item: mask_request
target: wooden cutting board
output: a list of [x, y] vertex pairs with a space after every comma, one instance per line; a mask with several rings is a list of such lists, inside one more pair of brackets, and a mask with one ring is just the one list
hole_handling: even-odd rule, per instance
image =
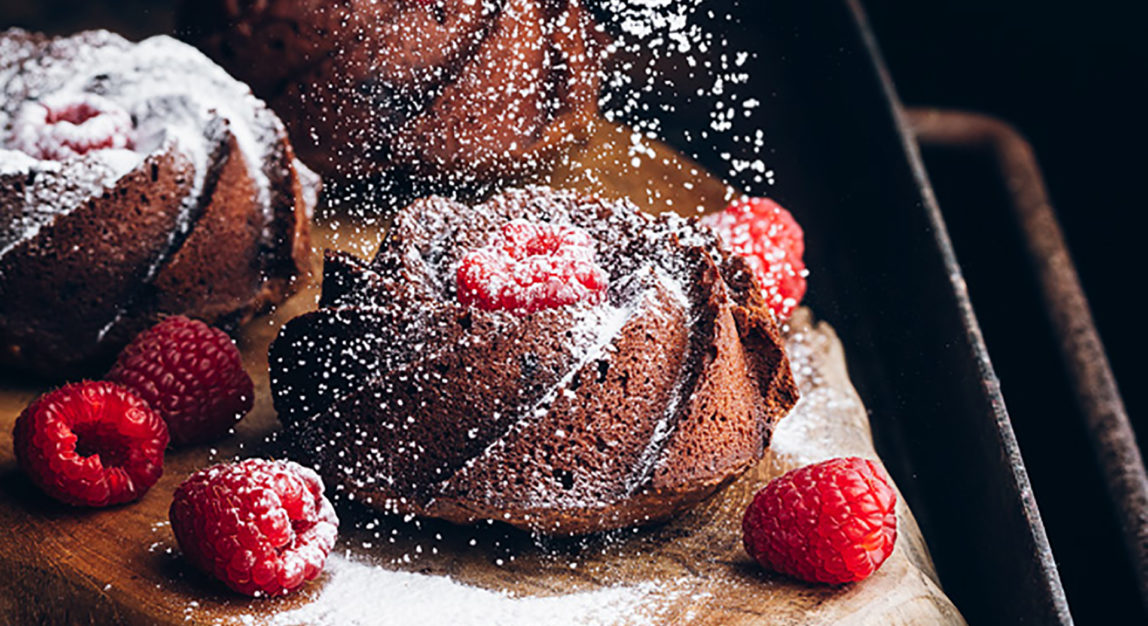
[[[321, 578], [290, 598], [254, 600], [238, 596], [190, 568], [180, 556], [166, 516], [174, 488], [196, 469], [240, 456], [275, 455], [278, 425], [269, 397], [266, 350], [283, 322], [315, 306], [319, 287], [312, 283], [273, 313], [250, 323], [237, 339], [258, 394], [254, 408], [231, 437], [215, 445], [168, 452], [163, 478], [139, 502], [104, 510], [79, 510], [55, 503], [39, 492], [16, 467], [10, 434], [16, 415], [45, 388], [10, 379], [0, 382], [0, 623], [263, 624], [484, 623], [712, 623], [841, 624], [964, 623], [959, 613], [941, 591], [921, 534], [907, 506], [898, 502], [899, 538], [894, 554], [875, 575], [862, 583], [837, 587], [809, 585], [760, 571], [742, 550], [740, 516], [753, 493], [774, 476], [813, 461], [844, 455], [875, 456], [865, 409], [849, 381], [840, 342], [831, 328], [802, 308], [791, 322], [786, 341], [804, 399], [780, 424], [767, 457], [743, 477], [694, 510], [663, 526], [572, 540], [547, 539], [489, 523], [464, 528], [435, 521], [382, 516], [352, 503], [341, 506], [340, 541]], [[630, 131], [602, 123], [589, 144], [551, 178], [552, 184], [628, 196], [648, 210], [690, 213], [721, 208], [731, 191], [696, 165], [664, 146], [652, 145], [653, 154], [632, 155]], [[338, 214], [316, 219], [314, 248], [333, 247], [370, 257], [382, 233], [380, 226]]]

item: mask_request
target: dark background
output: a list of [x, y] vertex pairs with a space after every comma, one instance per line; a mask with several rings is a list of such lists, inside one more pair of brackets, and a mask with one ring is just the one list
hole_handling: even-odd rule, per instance
[[995, 114], [1013, 123], [1033, 143], [1083, 282], [1142, 444], [1146, 433], [1143, 386], [1133, 376], [1144, 369], [1136, 363], [1145, 345], [1136, 323], [1141, 316], [1141, 273], [1145, 270], [1143, 216], [1146, 209], [1148, 106], [1144, 85], [1148, 80], [1148, 42], [1145, 38], [1148, 3], [1107, 0], [1086, 3], [1027, 0], [868, 0], [864, 4], [904, 104], [957, 107]]
[[[1090, 3], [1025, 0], [868, 0], [863, 3], [904, 104], [954, 107], [994, 114], [1014, 124], [1033, 144], [1142, 447], [1148, 435], [1144, 386], [1137, 378], [1145, 369], [1137, 362], [1146, 347], [1140, 327], [1144, 243], [1146, 159], [1143, 145], [1148, 136], [1144, 82], [1148, 77], [1148, 42], [1144, 37], [1148, 3], [1105, 0]], [[1072, 401], [1062, 378], [1048, 373], [1047, 362], [1056, 358], [1047, 341], [1048, 328], [1020, 285], [1026, 269], [1021, 251], [999, 246], [994, 231], [1008, 227], [999, 182], [994, 186], [991, 165], [928, 149], [924, 154], [996, 366], [1074, 616], [1082, 623], [1144, 623], [1144, 618], [1113, 520], [1100, 509], [1106, 505], [1099, 474], [1084, 445], [1085, 432], [1075, 415], [1062, 405]]]
[[[1142, 446], [1148, 435], [1145, 393], [1137, 360], [1146, 347], [1140, 329], [1144, 237], [1143, 222], [1148, 124], [1143, 84], [1148, 78], [1148, 43], [1144, 36], [1148, 3], [1099, 0], [1089, 3], [1022, 0], [863, 0], [899, 93], [905, 104], [962, 108], [996, 115], [1014, 124], [1034, 146]], [[1056, 357], [1032, 289], [1017, 287], [1026, 280], [1023, 254], [1011, 239], [995, 233], [1008, 228], [1003, 197], [989, 165], [955, 155], [926, 150], [925, 157], [997, 369], [1074, 614], [1080, 622], [1142, 622], [1144, 618], [1094, 462], [1084, 444], [1084, 429], [1063, 406], [1071, 400], [1062, 377], [1048, 371]], [[131, 37], [145, 35], [131, 27], [143, 22], [167, 23], [170, 3], [159, 0], [134, 0], [90, 4], [73, 0], [0, 0], [0, 25], [40, 25], [48, 14], [57, 33], [100, 22]]]

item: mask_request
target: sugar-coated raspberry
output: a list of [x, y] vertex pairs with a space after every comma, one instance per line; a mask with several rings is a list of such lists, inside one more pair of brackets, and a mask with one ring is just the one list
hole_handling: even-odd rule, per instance
[[465, 254], [457, 270], [458, 295], [460, 303], [486, 310], [507, 310], [523, 314], [585, 301], [596, 302], [606, 293], [608, 276], [596, 263], [594, 243], [587, 231], [574, 226], [532, 222], [517, 219], [505, 225], [489, 245]]
[[789, 212], [768, 198], [743, 198], [732, 203], [722, 212], [704, 216], [700, 221], [716, 231], [731, 248], [745, 259], [752, 269], [771, 309], [780, 320], [788, 319], [805, 294], [808, 271], [803, 262], [804, 246], [803, 231]]
[[233, 341], [223, 332], [199, 321], [180, 316], [171, 316], [141, 334], [122, 351], [107, 378], [132, 390], [156, 410], [167, 423], [172, 443], [176, 445], [207, 442], [224, 436], [253, 406], [254, 392], [252, 380], [243, 368], [239, 351]]
[[41, 396], [26, 408], [16, 420], [13, 436], [17, 462], [35, 484], [52, 497], [71, 505], [100, 507], [124, 503], [140, 498], [162, 475], [164, 450], [168, 443], [168, 433], [163, 420], [142, 400], [123, 387], [109, 382], [80, 382], [67, 385]]
[[323, 483], [316, 473], [293, 462], [249, 459], [240, 462], [218, 465], [196, 472], [177, 488], [169, 512], [171, 526], [182, 551], [192, 564], [219, 579], [235, 591], [251, 596], [287, 594], [319, 575], [336, 540], [339, 521], [330, 502], [323, 494]]
[[743, 538], [746, 551], [763, 567], [806, 581], [834, 584], [860, 581], [876, 571], [892, 552], [896, 538], [895, 494], [883, 469], [874, 461], [854, 457], [834, 459], [799, 468], [773, 480], [754, 497], [743, 518]]
[[13, 121], [9, 145], [38, 159], [62, 160], [96, 150], [111, 149], [125, 149], [133, 147], [134, 125], [130, 114], [117, 104], [94, 94], [83, 93], [65, 97], [57, 95], [26, 103], [20, 108]]

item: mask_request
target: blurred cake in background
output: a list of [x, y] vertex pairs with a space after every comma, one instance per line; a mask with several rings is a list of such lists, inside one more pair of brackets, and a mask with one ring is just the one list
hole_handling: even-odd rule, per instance
[[663, 520], [693, 506], [761, 460], [776, 423], [794, 406], [798, 394], [777, 324], [745, 261], [722, 249], [712, 231], [684, 218], [643, 214], [629, 202], [540, 187], [506, 191], [472, 206], [432, 196], [401, 209], [372, 262], [341, 253], [327, 254], [320, 308], [287, 322], [269, 351], [272, 396], [287, 436], [335, 489], [388, 513], [410, 513], [464, 523], [487, 519], [549, 534], [580, 534]]
[[342, 0], [212, 0], [183, 3], [179, 22], [185, 36], [239, 78], [248, 82], [284, 119], [302, 159], [325, 175], [335, 178], [401, 174], [424, 180], [466, 185], [525, 177], [548, 166], [571, 146], [584, 139], [597, 112], [605, 38], [580, 0]]
[[166, 314], [183, 314], [225, 327], [238, 325], [269, 305], [284, 300], [308, 265], [308, 224], [319, 180], [296, 159], [281, 122], [250, 90], [190, 46], [161, 35], [135, 44], [107, 31], [89, 31], [58, 39], [14, 29], [0, 33], [0, 365], [56, 377], [94, 371], [138, 332]]

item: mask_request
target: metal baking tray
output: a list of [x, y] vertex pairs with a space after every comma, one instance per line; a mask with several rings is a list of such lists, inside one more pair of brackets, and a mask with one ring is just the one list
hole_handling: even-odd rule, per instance
[[908, 108], [907, 119], [917, 137], [970, 286], [970, 296], [983, 321], [985, 337], [1000, 376], [1014, 426], [1046, 521], [1049, 537], [1076, 620], [1106, 622], [1117, 616], [1125, 623], [1148, 623], [1148, 475], [1126, 410], [1031, 146], [1008, 122], [981, 114], [954, 110]]
[[[942, 219], [917, 150], [859, 4], [851, 0], [713, 1], [701, 9], [728, 21], [728, 48], [753, 52], [747, 65], [748, 81], [729, 87], [760, 103], [749, 123], [764, 129], [766, 154], [755, 154], [751, 146], [719, 132], [700, 139], [697, 130], [709, 126], [714, 102], [692, 97], [690, 76], [677, 75], [673, 89], [655, 89], [644, 95], [654, 111], [673, 110], [661, 116], [661, 136], [717, 173], [729, 171], [730, 158], [765, 159], [775, 183], [754, 181], [761, 174], [749, 168], [729, 181], [754, 193], [768, 194], [792, 210], [805, 227], [811, 278], [808, 304], [836, 327], [845, 344], [853, 380], [871, 412], [878, 449], [920, 521], [946, 591], [971, 623], [1071, 623], [1069, 610], [995, 374]], [[171, 2], [44, 2], [44, 10], [14, 5], [18, 25], [58, 33], [101, 22], [132, 36], [170, 29]], [[724, 49], [710, 47], [716, 63]]]

